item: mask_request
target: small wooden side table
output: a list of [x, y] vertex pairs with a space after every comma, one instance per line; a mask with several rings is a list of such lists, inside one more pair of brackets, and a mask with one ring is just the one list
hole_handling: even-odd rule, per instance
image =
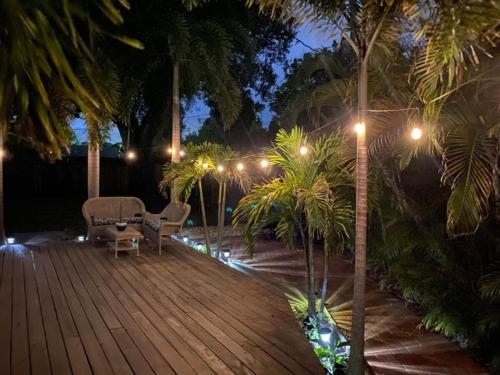
[[136, 256], [140, 256], [139, 240], [143, 238], [140, 232], [132, 228], [127, 227], [124, 231], [119, 231], [115, 228], [107, 228], [106, 233], [107, 237], [113, 241], [108, 242], [109, 247], [115, 252], [115, 260], [119, 251], [125, 251], [136, 250]]

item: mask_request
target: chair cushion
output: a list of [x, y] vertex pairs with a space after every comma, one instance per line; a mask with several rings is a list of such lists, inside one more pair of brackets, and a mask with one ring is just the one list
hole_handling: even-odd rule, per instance
[[155, 231], [159, 231], [161, 221], [157, 219], [146, 219], [144, 223], [149, 227]]
[[[120, 219], [113, 217], [108, 217], [100, 218], [92, 216], [92, 218], [91, 216], [93, 226], [97, 226], [112, 225], [120, 221], [118, 220]], [[139, 224], [143, 223], [143, 219], [142, 216], [135, 216], [133, 217], [125, 217], [124, 216], [123, 221], [129, 224]]]

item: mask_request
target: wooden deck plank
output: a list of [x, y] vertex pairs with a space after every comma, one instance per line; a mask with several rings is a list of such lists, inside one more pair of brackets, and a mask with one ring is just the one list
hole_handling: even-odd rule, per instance
[[23, 259], [22, 249], [20, 254], [14, 252], [13, 277], [13, 290], [12, 313], [12, 346], [11, 361], [13, 374], [30, 374], [30, 368], [29, 341], [28, 334], [27, 313], [25, 289]]
[[35, 272], [35, 278], [38, 288], [42, 316], [47, 345], [52, 373], [64, 375], [71, 373], [70, 360], [65, 345], [61, 329], [49, 289], [43, 268], [36, 249], [33, 254], [35, 264], [34, 268]]
[[116, 260], [102, 248], [97, 248], [88, 243], [61, 242], [38, 249], [18, 252], [0, 251], [0, 296], [5, 295], [9, 303], [8, 308], [0, 303], [0, 316], [6, 316], [8, 326], [0, 321], [0, 326], [8, 335], [8, 340], [0, 336], [0, 365], [3, 352], [7, 375], [19, 368], [19, 373], [62, 374], [221, 374], [324, 374], [319, 362], [311, 363], [314, 356], [283, 295], [246, 275], [240, 274], [224, 265], [194, 252], [187, 252], [181, 247], [170, 249], [161, 257], [144, 246], [139, 257], [122, 254]]
[[[114, 371], [130, 371], [124, 359], [113, 366], [111, 359], [116, 355], [115, 352], [120, 350], [114, 345], [110, 345], [108, 335], [111, 335], [99, 325], [97, 329], [93, 328], [87, 309], [83, 302], [78, 298], [75, 284], [70, 279], [55, 252], [60, 250], [50, 249], [49, 252], [51, 263], [47, 262], [45, 266], [48, 273], [53, 274], [57, 274], [61, 284], [62, 289], [68, 303], [69, 308], [72, 315], [80, 337], [92, 371], [99, 374], [113, 374]], [[100, 318], [93, 317], [95, 320]]]
[[33, 267], [34, 268], [31, 252], [27, 250], [27, 254], [23, 257], [27, 308], [27, 312], [31, 368], [36, 370], [37, 374], [43, 375], [50, 374], [50, 365], [47, 344], [45, 338], [45, 331], [43, 325], [42, 314], [36, 281]]
[[[290, 324], [297, 325], [295, 320], [286, 324], [285, 319], [280, 319], [285, 313], [278, 315], [265, 316], [260, 319], [256, 319], [257, 314], [253, 313], [263, 305], [268, 305], [261, 301], [252, 297], [244, 299], [240, 298], [232, 292], [236, 288], [228, 288], [224, 282], [220, 282], [221, 278], [217, 278], [213, 274], [208, 277], [199, 269], [198, 277], [190, 279], [192, 289], [203, 290], [205, 304], [216, 304], [222, 308], [226, 317], [233, 317], [243, 321], [251, 330], [255, 330], [264, 334], [265, 339], [273, 344], [285, 353], [290, 353], [294, 356], [301, 357], [304, 361], [304, 351], [310, 350], [309, 344], [306, 342], [304, 334], [297, 329], [293, 330], [289, 330]], [[168, 267], [164, 267], [167, 272], [180, 272], [175, 265], [179, 263], [175, 261], [169, 263]], [[311, 366], [315, 365], [317, 360], [312, 354], [309, 358], [305, 358]], [[155, 258], [155, 262], [160, 266], [164, 264], [161, 260]], [[243, 284], [245, 292], [252, 287], [247, 284]], [[300, 344], [291, 348], [289, 342], [296, 342]], [[290, 307], [288, 307], [288, 316], [292, 315]], [[234, 298], [224, 298], [229, 295]], [[192, 250], [186, 249], [186, 253]], [[210, 267], [213, 269], [217, 267]]]
[[2, 277], [0, 287], [0, 349], [0, 374], [11, 374], [11, 346], [12, 298], [13, 257], [13, 253], [10, 246], [3, 246], [2, 251], [4, 254], [4, 259], [2, 269]]
[[[167, 290], [172, 290], [177, 294], [191, 296], [191, 290], [196, 290], [197, 293], [202, 292], [200, 296], [194, 297], [199, 304], [193, 306], [195, 311], [208, 310], [214, 312], [215, 316], [213, 321], [218, 321], [222, 327], [230, 325], [237, 332], [237, 336], [241, 338], [243, 336], [251, 339], [252, 343], [265, 353], [265, 357], [270, 356], [283, 365], [287, 369], [281, 368], [279, 372], [283, 373], [290, 371], [294, 373], [300, 373], [306, 371], [306, 368], [289, 356], [286, 351], [282, 351], [247, 326], [248, 322], [244, 319], [240, 322], [241, 316], [234, 317], [229, 311], [232, 309], [231, 304], [228, 300], [224, 300], [217, 304], [213, 303], [210, 298], [203, 295], [203, 288], [200, 284], [190, 285], [183, 285], [183, 281], [176, 283], [174, 275], [161, 266], [161, 261], [154, 259], [150, 259], [143, 257], [149, 264], [145, 275], [158, 275], [161, 279], [158, 285], [165, 285]], [[283, 332], [278, 329], [273, 332], [274, 335], [278, 335]], [[173, 264], [169, 258], [169, 267]]]
[[160, 374], [173, 374], [173, 371], [157, 349], [140, 329], [116, 297], [116, 291], [110, 289], [108, 284], [98, 273], [93, 266], [82, 262], [77, 255], [77, 251], [71, 251], [66, 254], [78, 271], [84, 283], [93, 297], [101, 294], [117, 317], [130, 336], [133, 341], [144, 356], [155, 373]]
[[136, 304], [136, 301], [140, 303], [141, 297], [134, 293], [131, 297], [122, 287], [127, 284], [115, 279], [115, 273], [109, 273], [102, 263], [104, 259], [101, 255], [100, 259], [94, 259], [95, 254], [91, 251], [87, 251], [82, 253], [92, 264], [114, 291], [118, 298], [130, 314], [153, 343], [160, 351], [169, 364], [177, 373], [188, 374], [195, 374], [194, 370], [190, 366], [186, 361], [175, 349], [172, 345], [149, 321], [141, 310]]
[[[148, 281], [143, 276], [138, 274], [136, 270], [134, 270], [133, 266], [122, 266], [119, 270], [123, 275], [125, 279], [132, 280], [136, 280], [138, 285], [144, 284], [149, 286], [140, 290], [141, 295], [147, 298], [149, 303], [167, 320], [170, 314], [170, 311], [165, 311], [167, 307], [171, 302], [164, 296], [157, 293], [155, 294], [151, 294], [151, 290], [158, 289], [152, 284], [148, 284]], [[252, 361], [252, 366], [255, 367], [264, 369], [264, 364], [257, 363], [250, 352], [261, 350], [253, 346], [251, 351], [236, 343], [228, 336], [217, 331], [219, 334], [214, 336], [221, 338], [226, 344], [230, 346], [237, 356], [248, 361]], [[203, 319], [192, 319], [201, 323], [201, 327], [206, 327], [208, 323], [209, 329], [205, 328], [205, 330], [213, 335], [214, 330], [212, 318], [209, 323], [203, 316]], [[277, 366], [271, 363], [265, 363], [270, 366], [266, 368], [269, 372], [270, 371]], [[188, 315], [189, 316], [197, 309], [191, 309], [184, 313]], [[161, 288], [168, 288], [169, 284], [164, 284]], [[227, 324], [223, 323], [223, 327], [227, 327]], [[259, 353], [264, 357], [266, 353]], [[194, 303], [190, 300], [190, 304]], [[248, 345], [246, 342], [244, 345]]]

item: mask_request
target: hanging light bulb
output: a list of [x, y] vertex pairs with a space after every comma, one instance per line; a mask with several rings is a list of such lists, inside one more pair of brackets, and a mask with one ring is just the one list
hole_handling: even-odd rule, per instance
[[126, 158], [129, 160], [135, 160], [137, 157], [136, 153], [132, 150], [128, 150], [126, 154]]
[[266, 159], [262, 159], [260, 162], [261, 167], [263, 168], [267, 168], [269, 164], [268, 160]]
[[307, 154], [308, 153], [308, 149], [307, 146], [304, 145], [300, 147], [299, 151], [300, 155], [304, 155], [303, 156]]
[[223, 172], [224, 171], [224, 167], [222, 165], [218, 165], [217, 167], [217, 171], [219, 172]]
[[364, 134], [365, 132], [365, 124], [361, 122], [354, 124], [354, 131], [359, 135]]
[[240, 163], [237, 163], [236, 167], [238, 171], [242, 171], [244, 168], [244, 167], [243, 163], [239, 162]]
[[414, 127], [411, 132], [411, 138], [416, 141], [421, 139], [423, 133], [421, 128], [417, 127]]
[[180, 157], [184, 157], [185, 155], [185, 151], [184, 150], [180, 150], [179, 153], [179, 155]]

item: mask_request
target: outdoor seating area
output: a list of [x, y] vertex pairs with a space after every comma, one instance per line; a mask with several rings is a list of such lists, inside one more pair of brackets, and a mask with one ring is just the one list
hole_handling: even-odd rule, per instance
[[316, 0], [0, 0], [0, 375], [37, 374], [75, 375], [170, 374], [484, 375], [500, 373], [500, 6], [500, 0], [422, 1], [368, 0], [320, 1]]

